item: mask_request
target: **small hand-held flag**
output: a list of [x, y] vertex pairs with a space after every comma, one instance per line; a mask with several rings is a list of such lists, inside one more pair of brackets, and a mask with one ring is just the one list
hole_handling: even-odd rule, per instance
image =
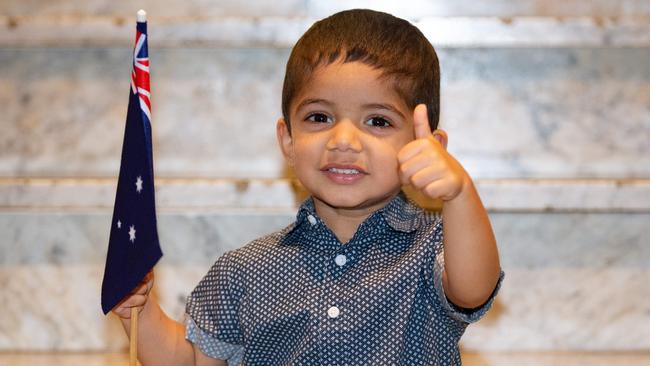
[[162, 256], [157, 231], [154, 190], [151, 124], [151, 112], [146, 13], [141, 9], [138, 13], [137, 29], [133, 57], [130, 93], [123, 144], [119, 177], [111, 226], [108, 250], [102, 288], [101, 303], [104, 314], [108, 313], [136, 287]]

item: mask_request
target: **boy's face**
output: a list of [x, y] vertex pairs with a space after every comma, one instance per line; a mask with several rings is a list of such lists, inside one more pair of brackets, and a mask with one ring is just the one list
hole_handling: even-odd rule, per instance
[[280, 119], [277, 126], [278, 139], [288, 164], [293, 167], [297, 177], [306, 189], [313, 195], [317, 211], [323, 204], [335, 209], [356, 210], [369, 213], [382, 207], [400, 191], [401, 184], [398, 172], [397, 154], [404, 145], [414, 139], [412, 112], [395, 91], [391, 82], [380, 77], [381, 72], [361, 62], [335, 63], [318, 68], [290, 105], [291, 134], [289, 134], [285, 121]]

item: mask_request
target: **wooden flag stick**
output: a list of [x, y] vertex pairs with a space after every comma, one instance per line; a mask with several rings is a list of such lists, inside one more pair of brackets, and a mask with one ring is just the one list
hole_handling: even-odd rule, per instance
[[137, 352], [138, 318], [138, 310], [135, 306], [131, 308], [130, 327], [130, 357], [129, 366], [137, 366]]

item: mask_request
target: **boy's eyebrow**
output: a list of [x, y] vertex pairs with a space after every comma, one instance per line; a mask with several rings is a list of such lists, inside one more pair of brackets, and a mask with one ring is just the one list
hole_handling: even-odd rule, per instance
[[394, 112], [395, 113], [399, 115], [402, 119], [406, 118], [397, 108], [390, 104], [376, 103], [370, 103], [368, 104], [364, 104], [363, 107], [367, 109], [383, 109]]
[[[403, 119], [407, 118], [397, 108], [390, 104], [378, 103], [369, 103], [361, 106], [365, 109], [382, 109], [386, 110], [391, 111], [399, 115]], [[334, 103], [328, 100], [319, 98], [309, 98], [302, 101], [297, 105], [296, 110], [300, 110], [303, 107], [310, 104], [324, 104], [331, 107]]]
[[302, 101], [297, 105], [296, 110], [299, 110], [305, 106], [311, 104], [324, 104], [328, 106], [332, 106], [333, 104], [332, 102], [325, 99], [313, 98], [309, 98]]

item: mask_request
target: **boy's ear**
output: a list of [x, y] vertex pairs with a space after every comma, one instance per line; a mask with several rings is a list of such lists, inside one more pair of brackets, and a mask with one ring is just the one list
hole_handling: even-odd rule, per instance
[[279, 118], [276, 125], [276, 133], [279, 145], [282, 152], [288, 165], [293, 167], [294, 163], [294, 153], [291, 134], [290, 135], [289, 129], [286, 122], [283, 118]]
[[440, 129], [436, 129], [436, 130], [432, 132], [434, 138], [439, 141], [444, 148], [447, 149], [448, 141], [448, 136], [446, 132], [444, 130]]

